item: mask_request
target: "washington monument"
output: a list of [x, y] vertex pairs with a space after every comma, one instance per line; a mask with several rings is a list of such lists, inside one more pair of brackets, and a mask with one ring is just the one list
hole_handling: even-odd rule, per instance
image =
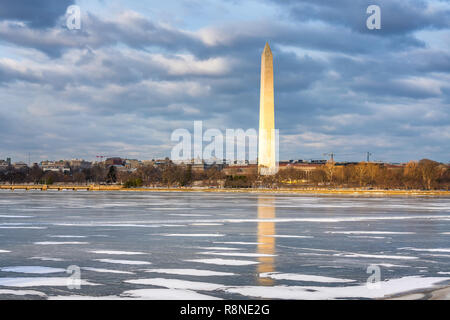
[[260, 115], [259, 132], [258, 155], [258, 172], [262, 175], [271, 175], [277, 173], [276, 154], [276, 140], [274, 114], [274, 88], [273, 65], [273, 56], [269, 45], [267, 42], [262, 54], [261, 65], [261, 76], [260, 99]]

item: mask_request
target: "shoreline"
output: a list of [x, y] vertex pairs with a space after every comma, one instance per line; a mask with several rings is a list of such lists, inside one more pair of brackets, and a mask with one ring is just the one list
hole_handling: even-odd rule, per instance
[[287, 194], [301, 194], [324, 195], [342, 195], [365, 196], [369, 195], [374, 196], [427, 196], [450, 197], [450, 191], [442, 190], [399, 190], [369, 189], [350, 188], [352, 189], [328, 188], [288, 189], [289, 188], [271, 189], [243, 188], [230, 189], [226, 188], [197, 188], [193, 187], [185, 188], [169, 188], [171, 187], [157, 188], [146, 187], [138, 188], [124, 188], [123, 186], [111, 185], [50, 185], [0, 185], [0, 190], [9, 190], [13, 191], [18, 190], [35, 190], [46, 191], [50, 190], [59, 191], [67, 190], [76, 191], [80, 190], [89, 191], [111, 191], [134, 192], [187, 192], [226, 193], [264, 193]]

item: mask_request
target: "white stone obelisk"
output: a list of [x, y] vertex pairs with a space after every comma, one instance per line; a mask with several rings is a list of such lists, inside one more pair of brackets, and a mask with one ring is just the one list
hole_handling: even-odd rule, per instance
[[258, 172], [262, 175], [271, 175], [277, 173], [276, 156], [276, 140], [274, 114], [274, 88], [273, 65], [273, 56], [269, 45], [267, 42], [262, 54], [261, 69], [260, 105], [259, 141], [258, 146]]

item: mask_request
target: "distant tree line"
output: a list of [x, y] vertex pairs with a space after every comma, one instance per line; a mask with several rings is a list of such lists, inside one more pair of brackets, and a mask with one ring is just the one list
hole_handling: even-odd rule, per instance
[[99, 165], [95, 165], [87, 169], [73, 169], [69, 172], [42, 171], [40, 167], [36, 165], [30, 168], [16, 169], [12, 167], [0, 172], [0, 183], [7, 184], [72, 184], [121, 184], [128, 188], [143, 187], [179, 187], [198, 186], [234, 188], [245, 188], [268, 187], [275, 188], [284, 187], [328, 187], [400, 189], [443, 189], [448, 190], [450, 186], [450, 166], [430, 160], [426, 159], [416, 162], [409, 162], [405, 166], [391, 167], [374, 163], [363, 162], [356, 164], [344, 166], [331, 162], [308, 171], [298, 169], [294, 167], [283, 168], [274, 176], [259, 176], [255, 167], [254, 173], [227, 175], [222, 171], [215, 167], [199, 172], [192, 170], [192, 165], [175, 165], [169, 161], [161, 165], [144, 165], [132, 172], [119, 170], [114, 166], [107, 167]]

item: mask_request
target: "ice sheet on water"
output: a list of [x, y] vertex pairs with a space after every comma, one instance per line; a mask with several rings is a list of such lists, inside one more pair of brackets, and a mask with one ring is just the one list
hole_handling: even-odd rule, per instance
[[212, 252], [199, 252], [198, 254], [210, 255], [227, 256], [246, 257], [274, 257], [278, 255], [273, 254], [253, 253], [231, 252], [216, 252], [210, 251]]
[[359, 298], [379, 298], [420, 289], [428, 288], [439, 283], [450, 280], [448, 277], [430, 277], [411, 276], [402, 278], [388, 280], [379, 283], [380, 287], [378, 289], [374, 287], [369, 287], [366, 285], [358, 285], [342, 287], [297, 286], [245, 286], [241, 287], [225, 288], [224, 291], [231, 293], [236, 293], [246, 296], [270, 299], [298, 299], [313, 300]]
[[122, 293], [121, 296], [147, 300], [223, 300], [216, 297], [200, 294], [194, 291], [178, 289], [138, 289], [136, 290], [129, 290]]
[[30, 290], [6, 290], [0, 289], [0, 295], [8, 295], [21, 296], [25, 296], [29, 295], [36, 296], [46, 297], [46, 294], [38, 291]]
[[241, 245], [255, 245], [264, 244], [260, 242], [252, 242], [236, 241], [229, 241], [227, 242], [214, 242], [212, 243], [219, 244], [224, 244]]
[[66, 272], [66, 269], [49, 267], [41, 266], [14, 266], [12, 267], [6, 267], [0, 268], [1, 271], [6, 272], [24, 273], [33, 274], [44, 274], [57, 273]]
[[359, 235], [400, 235], [404, 234], [406, 235], [417, 234], [414, 232], [405, 232], [377, 231], [325, 231], [325, 233], [334, 234], [340, 234]]
[[150, 285], [164, 287], [172, 289], [184, 289], [193, 290], [212, 291], [220, 289], [225, 287], [224, 285], [212, 283], [205, 282], [189, 281], [176, 279], [160, 278], [154, 278], [150, 279], [144, 279], [126, 280], [123, 282], [134, 284], [146, 285]]
[[345, 257], [356, 258], [364, 258], [385, 259], [394, 259], [405, 260], [409, 260], [420, 259], [417, 257], [399, 255], [376, 255], [372, 254], [356, 253], [336, 253], [338, 254], [333, 254], [333, 256]]
[[243, 250], [240, 248], [224, 247], [215, 246], [213, 247], [198, 247], [198, 249], [211, 250], [221, 250], [228, 251]]
[[65, 260], [61, 258], [45, 257], [30, 257], [32, 258], [28, 258], [33, 260], [50, 261], [65, 261]]
[[313, 236], [309, 236], [293, 235], [265, 235], [265, 237], [282, 238], [314, 238]]
[[88, 252], [97, 254], [114, 255], [142, 255], [147, 253], [141, 252], [127, 251], [109, 250], [93, 250]]
[[94, 259], [97, 261], [107, 263], [115, 264], [134, 265], [147, 265], [151, 264], [151, 262], [145, 261], [125, 260], [109, 259], [108, 259]]
[[267, 273], [261, 273], [259, 276], [263, 278], [271, 278], [277, 280], [284, 280], [297, 281], [312, 282], [335, 283], [342, 283], [355, 282], [355, 280], [329, 277], [313, 275], [286, 273], [269, 272]]
[[74, 241], [58, 242], [48, 241], [45, 241], [41, 242], [34, 242], [35, 245], [85, 245], [90, 243], [88, 242], [82, 242]]
[[223, 259], [218, 258], [216, 259], [198, 259], [186, 260], [184, 261], [191, 262], [195, 262], [209, 264], [221, 265], [234, 266], [243, 266], [250, 265], [259, 264], [259, 262], [245, 260], [241, 260]]
[[222, 237], [226, 235], [222, 234], [212, 233], [214, 234], [162, 234], [163, 236], [172, 237]]
[[80, 268], [83, 270], [95, 272], [102, 273], [106, 273], [123, 274], [134, 274], [133, 272], [117, 270], [105, 269], [99, 268], [85, 267]]
[[184, 275], [199, 276], [203, 277], [208, 276], [232, 276], [236, 273], [224, 272], [212, 271], [208, 270], [192, 269], [146, 269], [145, 272], [154, 273], [170, 274], [179, 275]]
[[87, 236], [73, 235], [49, 235], [49, 237], [54, 238], [87, 238]]
[[446, 253], [450, 253], [450, 248], [417, 248], [405, 247], [403, 248], [399, 248], [397, 249], [402, 250], [417, 251], [422, 252], [431, 252]]
[[[61, 277], [17, 277], [15, 278], [0, 278], [0, 286], [15, 287], [27, 287], [48, 286], [66, 286], [71, 283], [72, 279], [71, 278]], [[88, 285], [93, 286], [99, 284], [89, 282], [85, 280], [81, 280], [80, 285]]]

